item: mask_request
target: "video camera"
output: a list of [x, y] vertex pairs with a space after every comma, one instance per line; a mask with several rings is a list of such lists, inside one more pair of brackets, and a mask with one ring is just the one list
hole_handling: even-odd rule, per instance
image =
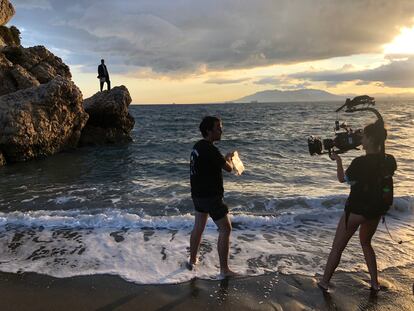
[[[334, 152], [337, 154], [344, 153], [352, 149], [358, 149], [357, 147], [361, 145], [362, 141], [363, 130], [361, 129], [354, 130], [345, 123], [340, 124], [338, 118], [335, 122], [334, 133], [335, 137], [332, 139], [322, 139], [319, 137], [310, 136], [308, 139], [308, 146], [310, 155], [330, 154]], [[351, 113], [359, 111], [370, 111], [376, 114], [377, 118], [383, 123], [383, 119], [379, 112], [374, 108], [371, 107], [375, 105], [374, 98], [365, 95], [355, 97], [352, 101], [349, 97], [344, 104], [335, 111], [338, 113], [345, 108], [345, 113]]]

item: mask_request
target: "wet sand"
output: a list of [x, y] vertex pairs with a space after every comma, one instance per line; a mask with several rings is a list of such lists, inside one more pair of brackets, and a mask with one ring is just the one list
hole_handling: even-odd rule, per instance
[[116, 276], [106, 275], [85, 276], [60, 279], [32, 273], [17, 274], [0, 273], [0, 310], [98, 310], [102, 311], [117, 310], [155, 310], [159, 311], [170, 310], [414, 310], [414, 297], [413, 292], [414, 266], [406, 268], [391, 268], [380, 273], [380, 281], [384, 288], [376, 295], [369, 290], [369, 278], [366, 272], [351, 273], [337, 272], [332, 280], [333, 286], [329, 293], [323, 293], [316, 285], [316, 278], [298, 275], [271, 274], [255, 277], [248, 277], [219, 281], [210, 281], [196, 279], [186, 283], [171, 285], [138, 285], [124, 280]]

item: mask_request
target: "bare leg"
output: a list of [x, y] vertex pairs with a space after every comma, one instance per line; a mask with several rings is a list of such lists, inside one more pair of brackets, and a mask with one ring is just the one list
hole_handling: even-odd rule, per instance
[[365, 259], [371, 279], [371, 286], [373, 290], [379, 290], [379, 287], [377, 275], [377, 269], [376, 256], [371, 244], [371, 240], [376, 231], [378, 225], [381, 217], [375, 218], [377, 219], [368, 220], [361, 225], [359, 232], [359, 236]]
[[195, 221], [193, 229], [191, 233], [190, 242], [190, 264], [192, 265], [196, 264], [197, 260], [197, 253], [200, 245], [202, 234], [203, 232], [208, 219], [208, 214], [195, 211]]
[[229, 245], [230, 235], [232, 228], [230, 220], [227, 214], [226, 216], [216, 221], [215, 222], [218, 227], [219, 231], [218, 246], [218, 251], [220, 262], [220, 272], [222, 276], [233, 276], [237, 274], [231, 271], [228, 265], [229, 249]]
[[346, 246], [349, 240], [353, 235], [358, 228], [361, 223], [365, 221], [365, 218], [362, 216], [350, 213], [347, 225], [345, 223], [345, 212], [341, 218], [338, 224], [336, 232], [331, 251], [329, 255], [324, 274], [322, 279], [319, 283], [319, 286], [326, 290], [328, 289], [329, 283], [332, 276], [340, 261], [342, 253]]

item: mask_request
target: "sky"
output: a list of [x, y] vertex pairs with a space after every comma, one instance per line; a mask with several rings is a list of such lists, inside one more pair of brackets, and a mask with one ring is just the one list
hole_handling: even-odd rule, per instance
[[307, 88], [320, 89], [336, 94], [389, 94], [414, 93], [414, 0], [254, 0], [117, 0], [10, 0], [17, 12], [8, 25], [16, 25], [21, 32], [23, 46], [43, 45], [69, 65], [75, 82], [86, 98], [98, 91], [97, 67], [101, 58], [105, 59], [113, 86], [124, 85], [128, 87], [134, 103], [202, 103], [231, 101], [264, 90], [290, 90]]

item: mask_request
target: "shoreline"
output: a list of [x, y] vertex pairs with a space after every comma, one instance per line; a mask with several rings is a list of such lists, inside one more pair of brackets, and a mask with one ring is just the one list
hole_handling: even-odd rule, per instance
[[397, 267], [387, 269], [379, 273], [382, 289], [377, 295], [369, 290], [369, 278], [367, 272], [336, 272], [332, 280], [333, 285], [328, 294], [324, 293], [316, 286], [317, 278], [300, 275], [287, 275], [276, 273], [259, 276], [247, 277], [218, 281], [195, 279], [185, 283], [162, 285], [142, 285], [130, 282], [113, 275], [102, 275], [80, 276], [61, 279], [34, 273], [25, 273], [19, 274], [0, 272], [0, 309], [4, 311], [15, 310], [149, 310], [317, 310], [414, 310], [413, 284], [414, 280], [414, 264], [409, 267]]

